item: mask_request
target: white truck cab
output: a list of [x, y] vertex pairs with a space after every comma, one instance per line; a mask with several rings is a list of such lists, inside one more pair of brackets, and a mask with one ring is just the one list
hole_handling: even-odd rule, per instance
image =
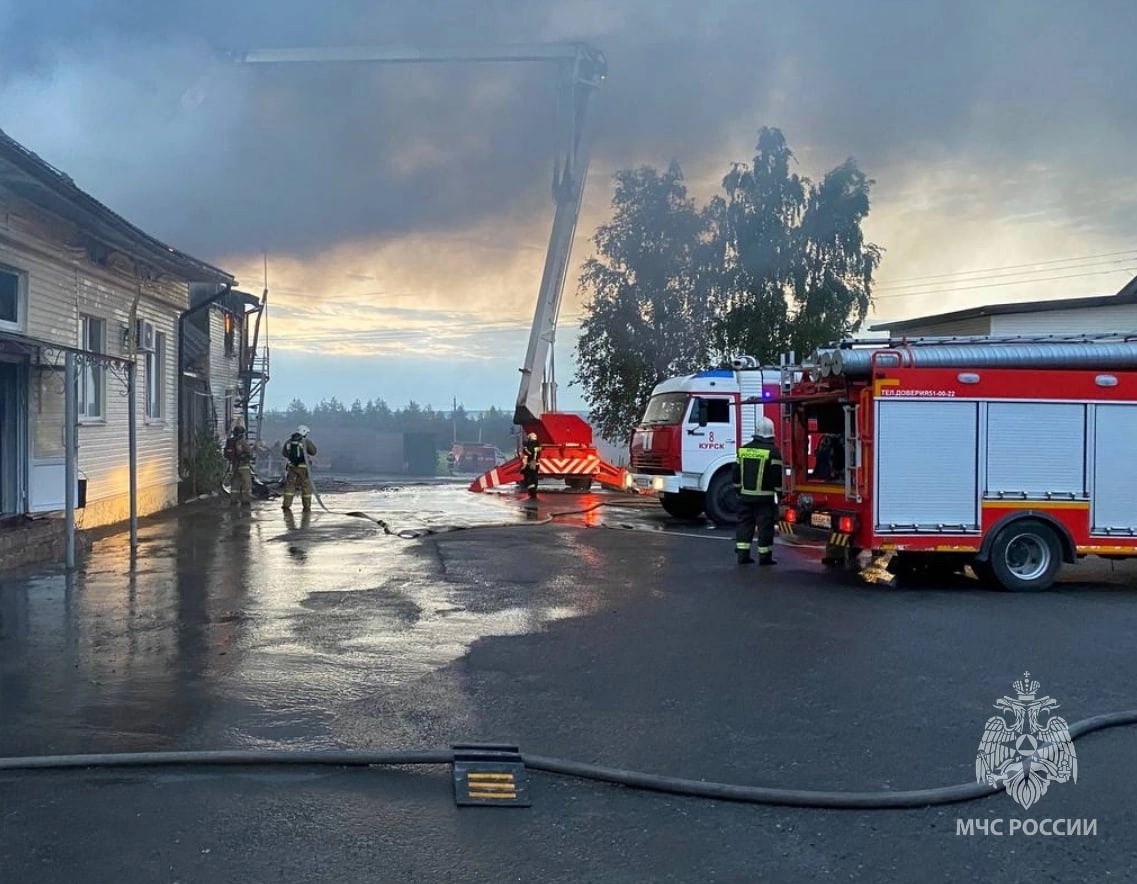
[[731, 525], [737, 520], [737, 496], [732, 485], [732, 470], [738, 447], [752, 436], [756, 416], [765, 416], [781, 428], [781, 407], [777, 401], [782, 376], [778, 367], [761, 367], [752, 356], [733, 359], [731, 368], [712, 369], [663, 381], [654, 388], [643, 417], [633, 432], [628, 483], [634, 488], [657, 495], [667, 513], [678, 518], [695, 518], [704, 513], [718, 525]]

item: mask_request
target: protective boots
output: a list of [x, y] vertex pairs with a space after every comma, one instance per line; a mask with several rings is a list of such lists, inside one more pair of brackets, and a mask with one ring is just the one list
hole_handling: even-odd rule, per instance
[[776, 565], [776, 560], [773, 559], [773, 553], [769, 551], [759, 553], [758, 565], [763, 566]]
[[749, 551], [738, 551], [737, 558], [738, 564], [751, 564], [755, 561], [750, 555]]

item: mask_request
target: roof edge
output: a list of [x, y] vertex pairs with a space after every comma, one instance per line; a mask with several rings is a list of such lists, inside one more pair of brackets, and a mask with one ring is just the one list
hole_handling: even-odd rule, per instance
[[7, 159], [22, 171], [92, 218], [93, 222], [105, 224], [132, 243], [154, 264], [167, 264], [166, 269], [176, 268], [189, 282], [212, 282], [235, 285], [237, 280], [226, 271], [177, 250], [147, 233], [78, 187], [73, 179], [0, 129], [0, 157]]
[[1115, 294], [1025, 302], [994, 304], [892, 322], [879, 323], [868, 327], [870, 331], [904, 330], [933, 323], [941, 323], [1015, 313], [1032, 313], [1049, 312], [1066, 309], [1091, 308], [1137, 304], [1137, 277], [1134, 277]]

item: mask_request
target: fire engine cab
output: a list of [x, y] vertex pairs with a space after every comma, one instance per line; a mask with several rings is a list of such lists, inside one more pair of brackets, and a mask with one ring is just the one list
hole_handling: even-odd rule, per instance
[[666, 512], [678, 518], [695, 518], [704, 512], [717, 525], [733, 525], [737, 520], [737, 495], [730, 481], [738, 447], [752, 436], [756, 416], [768, 416], [778, 428], [781, 424], [781, 407], [777, 402], [783, 374], [779, 368], [761, 367], [753, 357], [745, 356], [732, 360], [730, 368], [713, 369], [663, 381], [654, 388], [643, 417], [634, 430], [630, 448], [630, 472], [626, 481], [631, 488], [658, 496]]
[[[984, 583], [1012, 590], [1043, 590], [1053, 583], [1062, 565], [1088, 555], [1137, 557], [1137, 464], [1132, 453], [1137, 436], [1137, 336], [1120, 336], [935, 338], [895, 341], [873, 348], [846, 343], [819, 352], [784, 389], [785, 455], [789, 468], [781, 515], [783, 531], [824, 533], [829, 563], [850, 562], [858, 552], [893, 553], [897, 573], [961, 570], [967, 564]], [[828, 454], [808, 463], [809, 437], [819, 431], [828, 440]]]

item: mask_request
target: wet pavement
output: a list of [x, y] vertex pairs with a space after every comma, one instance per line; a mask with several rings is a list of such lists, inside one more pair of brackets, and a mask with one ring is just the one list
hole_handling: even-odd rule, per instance
[[[817, 549], [779, 546], [776, 569], [735, 566], [727, 532], [667, 519], [653, 501], [613, 495], [544, 492], [536, 506], [443, 483], [324, 495], [329, 509], [287, 520], [273, 501], [242, 514], [208, 500], [141, 524], [142, 547], [133, 563], [125, 534], [100, 539], [73, 577], [51, 569], [0, 575], [0, 755], [165, 749], [280, 748], [439, 748], [470, 740], [515, 741], [527, 752], [710, 780], [802, 788], [905, 789], [967, 782], [990, 705], [1028, 668], [1071, 720], [1137, 706], [1131, 643], [1137, 621], [1137, 566], [1102, 563], [1071, 569], [1057, 591], [1036, 595], [984, 592], [963, 579], [947, 586], [883, 589], [821, 568]], [[1027, 814], [1003, 794], [974, 803], [913, 811], [838, 812], [726, 804], [534, 774], [530, 809], [457, 809], [446, 768], [375, 770], [184, 770], [1, 774], [0, 881], [690, 881], [1127, 879], [1134, 850], [1137, 731], [1094, 734], [1078, 743], [1079, 782], [1057, 785]], [[1097, 818], [1096, 837], [1017, 839], [955, 835], [956, 817]], [[366, 512], [398, 531], [510, 524], [401, 540], [372, 521], [339, 512]]]

